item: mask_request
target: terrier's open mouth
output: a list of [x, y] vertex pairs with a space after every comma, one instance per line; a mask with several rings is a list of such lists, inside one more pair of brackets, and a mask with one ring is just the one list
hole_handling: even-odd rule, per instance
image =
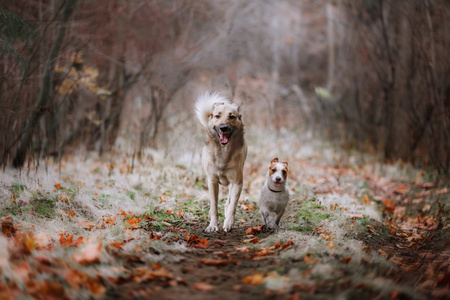
[[228, 142], [231, 135], [231, 132], [226, 133], [218, 132], [219, 136], [219, 140], [221, 144], [222, 145], [226, 145]]
[[278, 187], [282, 184], [279, 182], [274, 182], [274, 186], [277, 187]]

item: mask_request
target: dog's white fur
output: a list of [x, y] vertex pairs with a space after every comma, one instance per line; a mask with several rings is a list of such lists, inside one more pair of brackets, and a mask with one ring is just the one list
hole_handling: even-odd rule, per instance
[[287, 184], [288, 166], [288, 162], [278, 162], [278, 158], [274, 158], [271, 162], [266, 178], [266, 180], [261, 192], [260, 201], [260, 213], [264, 224], [266, 228], [274, 229], [278, 229], [280, 220], [285, 211], [287, 205], [289, 201], [289, 189]]
[[[244, 164], [247, 154], [247, 148], [244, 137], [244, 125], [239, 110], [239, 106], [228, 101], [228, 100], [217, 93], [209, 93], [209, 92], [199, 97], [195, 105], [195, 109], [196, 115], [200, 122], [206, 129], [207, 137], [202, 153], [202, 165], [207, 175], [210, 203], [210, 224], [205, 230], [209, 232], [215, 232], [219, 231], [219, 221], [217, 207], [218, 201], [219, 183], [226, 186], [230, 185], [228, 198], [225, 207], [225, 218], [223, 228], [225, 232], [231, 231], [233, 227], [235, 219], [236, 206], [242, 190], [243, 182], [243, 170]], [[226, 127], [226, 131], [221, 130]]]

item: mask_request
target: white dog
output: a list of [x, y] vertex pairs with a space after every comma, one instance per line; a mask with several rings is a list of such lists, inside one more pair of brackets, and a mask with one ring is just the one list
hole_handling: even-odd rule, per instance
[[288, 166], [288, 162], [279, 162], [278, 158], [274, 158], [271, 162], [265, 183], [262, 189], [260, 199], [260, 212], [265, 228], [278, 229], [280, 220], [285, 211], [287, 205], [289, 201], [289, 190], [287, 184]]
[[202, 165], [207, 175], [210, 203], [210, 224], [205, 230], [209, 232], [215, 232], [219, 231], [219, 221], [217, 207], [218, 202], [219, 184], [227, 186], [230, 185], [228, 198], [225, 207], [225, 218], [223, 228], [225, 232], [231, 231], [233, 227], [235, 219], [235, 213], [238, 200], [240, 196], [243, 184], [243, 170], [244, 164], [247, 154], [247, 148], [244, 137], [244, 126], [238, 105], [231, 103], [225, 98], [218, 94], [209, 92], [198, 98], [195, 107], [196, 115], [199, 120], [206, 130], [206, 141], [202, 153]]

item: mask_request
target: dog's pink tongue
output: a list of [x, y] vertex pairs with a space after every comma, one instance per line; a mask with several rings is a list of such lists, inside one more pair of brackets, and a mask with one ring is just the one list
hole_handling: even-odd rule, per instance
[[228, 141], [228, 137], [223, 134], [224, 133], [219, 133], [219, 137], [221, 145], [222, 144], [226, 144]]
[[282, 183], [274, 182], [275, 187], [279, 187], [281, 184]]

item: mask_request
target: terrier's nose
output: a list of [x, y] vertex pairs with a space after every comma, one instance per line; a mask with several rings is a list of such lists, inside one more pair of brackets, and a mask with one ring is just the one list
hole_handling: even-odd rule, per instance
[[221, 132], [227, 132], [229, 131], [229, 127], [225, 124], [221, 125], [220, 124], [219, 128]]
[[275, 180], [276, 178], [276, 182], [280, 182], [281, 181], [281, 177], [276, 177]]

